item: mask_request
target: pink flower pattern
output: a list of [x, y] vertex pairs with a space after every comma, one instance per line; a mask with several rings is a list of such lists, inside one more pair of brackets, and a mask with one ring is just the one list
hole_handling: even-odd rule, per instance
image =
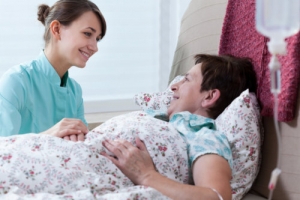
[[218, 130], [224, 132], [231, 144], [231, 148], [233, 157], [233, 177], [231, 181], [233, 200], [240, 200], [246, 192], [249, 191], [258, 173], [260, 165], [260, 152], [262, 140], [262, 135], [263, 133], [259, 107], [255, 95], [250, 93], [246, 90], [228, 106], [224, 112], [216, 119], [216, 125]]
[[[169, 127], [168, 123], [154, 118], [141, 111], [138, 111], [116, 117], [109, 120], [88, 133], [84, 142], [74, 142], [63, 140], [59, 138], [46, 135], [31, 134], [11, 136], [9, 140], [6, 138], [0, 138], [0, 199], [4, 198], [9, 199], [18, 196], [19, 198], [42, 199], [136, 199], [169, 199], [154, 189], [147, 187], [134, 185], [112, 162], [100, 154], [105, 150], [101, 144], [103, 140], [108, 138], [112, 139], [123, 138], [135, 144], [135, 137], [138, 136], [144, 141], [152, 157], [158, 171], [168, 177], [179, 182], [188, 183], [189, 179], [188, 159], [186, 152], [186, 145], [183, 139], [173, 127]], [[153, 156], [159, 151], [160, 156]], [[155, 150], [151, 150], [154, 146]]]

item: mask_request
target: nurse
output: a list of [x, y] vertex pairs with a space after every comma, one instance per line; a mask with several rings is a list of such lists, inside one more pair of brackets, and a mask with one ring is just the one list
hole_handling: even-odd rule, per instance
[[0, 79], [0, 136], [8, 136], [17, 134], [36, 133], [47, 134], [75, 141], [80, 140], [84, 140], [84, 134], [88, 133], [87, 123], [84, 117], [84, 110], [81, 86], [74, 80], [69, 77], [68, 70], [73, 66], [84, 68], [87, 62], [92, 55], [98, 51], [97, 42], [104, 37], [106, 30], [106, 23], [104, 18], [98, 7], [92, 2], [88, 0], [59, 0], [51, 7], [43, 4], [38, 7], [38, 20], [45, 25], [45, 31], [44, 35], [45, 45], [44, 49], [35, 60], [15, 66], [8, 70]]

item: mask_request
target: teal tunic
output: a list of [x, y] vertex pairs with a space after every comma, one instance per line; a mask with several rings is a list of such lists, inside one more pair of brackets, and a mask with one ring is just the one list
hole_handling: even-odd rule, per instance
[[10, 69], [1, 77], [0, 82], [0, 136], [8, 136], [17, 134], [32, 133], [38, 133], [48, 129], [64, 118], [76, 118], [81, 120], [87, 125], [84, 116], [84, 112], [81, 86], [74, 80], [68, 77], [68, 71], [61, 79], [42, 51], [38, 57], [38, 58], [28, 63], [21, 64]]

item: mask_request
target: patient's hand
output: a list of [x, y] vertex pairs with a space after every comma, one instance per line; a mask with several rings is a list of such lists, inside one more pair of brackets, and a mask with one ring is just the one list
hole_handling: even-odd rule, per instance
[[85, 125], [81, 120], [77, 119], [63, 118], [65, 119], [63, 119], [55, 125], [49, 129], [43, 132], [42, 133], [42, 134], [46, 134], [62, 138], [67, 140], [78, 141], [84, 141], [84, 137], [87, 132], [88, 134], [88, 129]]
[[134, 184], [143, 185], [143, 181], [154, 172], [156, 172], [155, 167], [148, 151], [144, 143], [138, 138], [136, 138], [137, 147], [134, 146], [129, 142], [125, 140], [114, 140], [116, 141], [108, 140], [104, 141], [102, 145], [116, 156], [111, 156], [104, 152], [100, 153], [104, 156], [111, 160]]

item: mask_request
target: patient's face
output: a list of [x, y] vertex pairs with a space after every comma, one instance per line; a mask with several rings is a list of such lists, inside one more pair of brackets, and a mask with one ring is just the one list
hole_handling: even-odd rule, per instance
[[168, 109], [168, 114], [171, 119], [172, 115], [178, 112], [184, 111], [188, 111], [194, 114], [197, 114], [205, 116], [202, 108], [201, 103], [204, 98], [204, 92], [200, 92], [201, 84], [202, 82], [201, 63], [196, 65], [185, 75], [185, 78], [181, 81], [171, 86], [172, 89], [174, 93], [170, 106]]

